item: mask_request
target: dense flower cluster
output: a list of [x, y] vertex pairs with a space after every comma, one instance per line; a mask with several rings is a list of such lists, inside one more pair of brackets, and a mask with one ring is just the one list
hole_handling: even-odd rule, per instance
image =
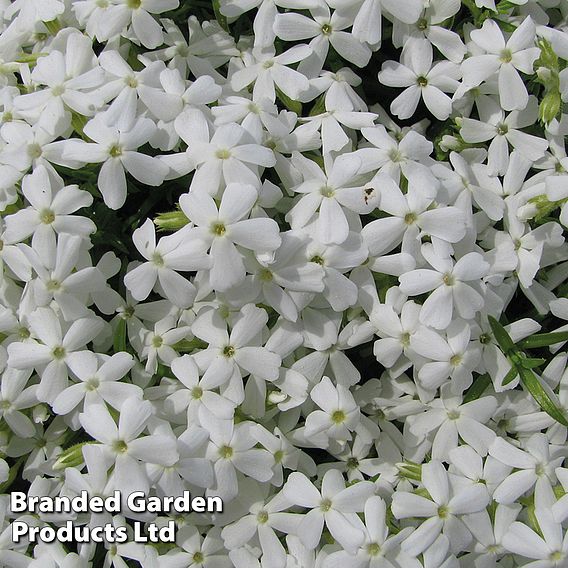
[[[568, 159], [565, 145], [568, 123], [568, 3], [564, 0], [347, 0], [0, 0], [0, 451], [0, 565], [5, 567], [282, 568], [548, 568], [568, 566], [568, 376], [566, 351], [568, 310]], [[176, 516], [177, 545], [13, 543], [7, 493], [16, 488], [32, 495], [101, 495], [138, 490], [154, 495], [217, 495], [225, 499], [224, 513]], [[141, 516], [125, 508], [120, 516], [82, 515], [74, 523], [127, 525]], [[30, 524], [60, 526], [67, 518], [45, 513], [24, 517]]]

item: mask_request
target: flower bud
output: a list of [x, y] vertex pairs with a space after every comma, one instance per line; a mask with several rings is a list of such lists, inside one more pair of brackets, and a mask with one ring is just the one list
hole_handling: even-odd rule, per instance
[[541, 121], [547, 124], [551, 122], [560, 113], [562, 106], [561, 94], [558, 90], [548, 92], [540, 103], [539, 112], [539, 117]]
[[85, 442], [76, 444], [65, 450], [59, 455], [53, 466], [53, 470], [62, 470], [71, 467], [76, 467], [84, 463], [84, 459], [82, 451], [84, 445], [92, 442]]

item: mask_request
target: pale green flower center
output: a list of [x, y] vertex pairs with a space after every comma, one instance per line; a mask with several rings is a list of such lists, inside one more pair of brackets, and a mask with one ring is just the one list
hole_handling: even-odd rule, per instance
[[411, 212], [405, 215], [404, 220], [405, 224], [410, 225], [411, 225], [416, 222], [417, 218], [417, 216], [415, 213]]
[[202, 398], [203, 394], [203, 390], [201, 387], [197, 386], [192, 389], [191, 394], [192, 398], [198, 400]]
[[54, 359], [60, 360], [64, 358], [66, 354], [66, 349], [62, 346], [56, 346], [52, 351], [52, 355]]
[[92, 391], [96, 391], [100, 384], [100, 380], [96, 377], [93, 377], [86, 381], [86, 390], [92, 392]]
[[230, 150], [226, 149], [220, 149], [216, 151], [216, 156], [218, 159], [225, 160], [229, 159], [231, 157], [231, 153]]
[[152, 261], [156, 266], [160, 268], [164, 266], [165, 263], [163, 257], [160, 253], [155, 252], [152, 257]]
[[326, 498], [327, 499], [323, 499], [320, 504], [320, 510], [325, 513], [326, 512], [330, 511], [332, 506], [332, 503], [330, 499]]
[[403, 156], [401, 152], [397, 149], [394, 149], [389, 152], [389, 157], [393, 163], [397, 163], [403, 161]]
[[269, 282], [273, 280], [273, 274], [270, 270], [265, 268], [266, 269], [261, 270], [260, 275], [260, 280], [264, 282]]
[[491, 335], [488, 333], [484, 333], [479, 336], [479, 342], [484, 345], [490, 343], [491, 339]]
[[226, 233], [226, 226], [222, 223], [214, 223], [211, 227], [211, 233], [218, 237], [223, 237]]
[[235, 354], [236, 351], [234, 346], [230, 345], [228, 345], [223, 348], [222, 354], [227, 358], [232, 358]]
[[28, 329], [24, 327], [20, 327], [18, 331], [18, 337], [23, 340], [26, 339], [28, 339], [30, 336], [31, 335], [29, 330]]
[[357, 469], [359, 466], [359, 461], [358, 459], [354, 457], [350, 457], [347, 461], [346, 465], [349, 470]]
[[116, 158], [121, 156], [122, 154], [122, 148], [121, 146], [117, 144], [113, 144], [109, 149], [108, 153], [111, 157]]
[[113, 444], [112, 449], [117, 453], [124, 453], [127, 451], [128, 447], [127, 443], [123, 440], [116, 440]]
[[444, 284], [447, 286], [453, 286], [455, 283], [455, 278], [449, 273], [445, 273], [447, 274], [444, 274], [442, 279]]
[[332, 413], [331, 418], [333, 423], [338, 424], [339, 424], [343, 423], [346, 419], [346, 415], [344, 411], [342, 410], [337, 410]]
[[219, 449], [219, 454], [222, 458], [226, 459], [230, 459], [233, 455], [234, 452], [232, 447], [228, 446], [229, 445], [225, 445], [220, 448]]
[[545, 475], [546, 473], [546, 467], [542, 464], [540, 463], [536, 465], [535, 470], [535, 474], [540, 477]]
[[369, 543], [366, 548], [368, 555], [374, 557], [379, 555], [381, 550], [380, 546], [378, 543], [372, 542], [374, 543]]
[[328, 23], [325, 24], [321, 26], [321, 30], [322, 34], [327, 36], [331, 35], [331, 34], [333, 30], [332, 26]]
[[51, 224], [54, 222], [55, 218], [55, 213], [50, 209], [45, 209], [41, 211], [40, 215], [40, 219], [42, 223], [47, 224]]
[[137, 88], [138, 84], [138, 81], [136, 77], [134, 76], [129, 76], [124, 79], [125, 84], [129, 87], [134, 89]]
[[53, 292], [57, 291], [61, 288], [61, 284], [59, 281], [52, 279], [47, 282], [46, 287], [48, 291]]
[[157, 335], [152, 338], [152, 346], [157, 349], [161, 347], [163, 344], [163, 338], [160, 336]]
[[509, 129], [508, 125], [504, 123], [502, 123], [497, 126], [497, 134], [503, 136], [507, 134]]
[[259, 524], [265, 524], [268, 522], [269, 516], [267, 512], [263, 510], [261, 510], [257, 515], [257, 520]]
[[329, 198], [333, 197], [335, 193], [334, 189], [326, 185], [327, 186], [323, 186], [320, 190], [321, 195], [325, 197]]
[[455, 367], [456, 366], [460, 365], [460, 364], [462, 361], [462, 355], [460, 354], [454, 354], [450, 359], [450, 364]]
[[500, 58], [501, 62], [506, 63], [510, 63], [512, 60], [513, 55], [510, 49], [505, 48], [501, 51]]
[[29, 145], [27, 150], [28, 152], [29, 157], [33, 159], [38, 159], [42, 154], [42, 148], [39, 144], [35, 143]]
[[417, 21], [416, 25], [419, 30], [423, 31], [427, 29], [428, 27], [428, 20], [427, 22], [426, 18], [421, 18]]

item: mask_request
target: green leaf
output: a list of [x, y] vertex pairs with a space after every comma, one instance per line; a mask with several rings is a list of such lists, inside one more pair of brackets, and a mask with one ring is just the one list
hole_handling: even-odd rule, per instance
[[127, 350], [126, 340], [127, 328], [126, 319], [120, 318], [114, 334], [113, 346], [115, 352], [122, 352]]
[[511, 382], [517, 377], [518, 373], [516, 366], [513, 365], [509, 371], [505, 376], [502, 382], [502, 385], [505, 386]]
[[16, 479], [20, 468], [26, 460], [27, 456], [24, 456], [17, 461], [9, 470], [8, 479], [0, 485], [0, 493], [2, 494], [6, 493], [8, 489]]
[[520, 375], [521, 381], [523, 385], [531, 394], [541, 409], [561, 424], [568, 427], [568, 421], [565, 416], [563, 410], [557, 406], [553, 400], [554, 394], [549, 387], [545, 387], [535, 374], [531, 370], [520, 367], [518, 370]]
[[295, 112], [298, 116], [302, 116], [302, 104], [298, 101], [292, 99], [286, 95], [279, 89], [276, 86], [276, 94], [278, 98], [284, 105], [289, 111]]
[[220, 8], [220, 0], [213, 0], [212, 4], [216, 19], [219, 24], [225, 31], [229, 32], [229, 28], [227, 18], [221, 13]]
[[326, 112], [325, 101], [325, 94], [318, 98], [311, 109], [309, 113], [309, 116], [316, 116], [322, 114]]
[[497, 342], [503, 351], [505, 355], [512, 351], [516, 349], [515, 344], [505, 329], [494, 317], [489, 315], [488, 320], [491, 327], [493, 333]]
[[463, 398], [462, 404], [468, 403], [478, 399], [485, 391], [491, 382], [491, 377], [487, 373], [477, 377], [472, 384], [465, 394]]
[[510, 23], [505, 21], [498, 18], [494, 18], [494, 20], [499, 26], [502, 30], [508, 33], [513, 33], [517, 28], [516, 26]]
[[519, 6], [513, 3], [508, 0], [503, 0], [496, 6], [497, 8], [498, 13], [503, 14], [507, 13], [509, 11]]
[[522, 340], [518, 343], [519, 347], [526, 349], [546, 347], [552, 345], [566, 341], [568, 341], [568, 330], [563, 332], [553, 332], [533, 335]]
[[546, 362], [546, 360], [542, 358], [534, 358], [522, 357], [520, 361], [520, 364], [523, 368], [528, 369], [532, 369], [537, 368]]

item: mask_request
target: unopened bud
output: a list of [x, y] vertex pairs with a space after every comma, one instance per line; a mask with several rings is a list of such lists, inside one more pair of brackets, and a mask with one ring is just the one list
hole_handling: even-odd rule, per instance
[[53, 465], [53, 470], [62, 470], [71, 467], [76, 467], [84, 463], [84, 459], [82, 451], [84, 445], [92, 442], [83, 442], [72, 446], [61, 453]]
[[166, 231], [176, 231], [182, 228], [187, 225], [190, 221], [184, 213], [180, 210], [173, 211], [159, 214], [155, 219], [154, 222], [159, 229]]
[[562, 107], [562, 102], [560, 92], [556, 90], [547, 93], [540, 104], [539, 111], [539, 119], [546, 124], [550, 123], [555, 118], [559, 115]]

